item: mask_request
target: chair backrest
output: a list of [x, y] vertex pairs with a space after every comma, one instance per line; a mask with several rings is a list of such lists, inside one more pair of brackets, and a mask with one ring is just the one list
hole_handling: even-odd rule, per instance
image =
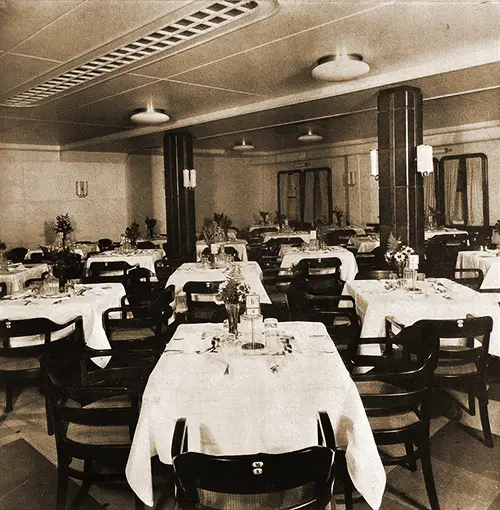
[[136, 247], [139, 249], [154, 249], [158, 247], [152, 242], [150, 241], [139, 241], [141, 242], [137, 242]]
[[209, 322], [212, 316], [219, 306], [215, 301], [215, 297], [218, 292], [221, 281], [189, 281], [184, 284], [183, 290], [186, 295], [187, 312], [186, 316], [188, 322]]
[[[182, 509], [207, 508], [213, 509], [234, 508], [311, 509], [325, 508], [330, 504], [333, 479], [333, 450], [325, 446], [314, 446], [300, 450], [278, 454], [258, 453], [250, 455], [216, 456], [186, 451], [172, 457], [177, 489], [177, 500]], [[176, 431], [180, 429], [181, 419], [176, 426]]]
[[154, 264], [155, 266], [155, 270], [157, 278], [160, 282], [166, 282], [173, 272], [177, 269], [180, 264], [180, 261], [171, 262], [164, 258], [156, 260]]
[[127, 275], [129, 270], [135, 267], [131, 265], [125, 261], [118, 261], [111, 261], [91, 262], [89, 266], [88, 273], [90, 277], [98, 278], [103, 277], [117, 277], [117, 281], [121, 281], [120, 277], [122, 278]]
[[[484, 377], [486, 376], [490, 336], [493, 325], [493, 320], [490, 316], [478, 317], [469, 316], [462, 319], [434, 320], [421, 321], [426, 328], [427, 334], [435, 337], [441, 342], [439, 353], [439, 364], [445, 366], [461, 365], [465, 362], [473, 362], [476, 366], [479, 373]], [[459, 372], [455, 372], [446, 377], [462, 377], [465, 375]], [[455, 339], [449, 343], [442, 339]]]
[[355, 280], [373, 280], [390, 279], [394, 273], [393, 271], [389, 270], [361, 270], [355, 275]]
[[326, 257], [328, 258], [301, 259], [294, 268], [294, 272], [297, 276], [293, 285], [303, 288], [305, 292], [312, 294], [341, 295], [345, 283], [341, 278], [340, 269], [343, 262], [337, 257]]
[[349, 240], [352, 236], [356, 235], [356, 231], [353, 229], [347, 228], [345, 229], [338, 229], [332, 230], [326, 233], [324, 237], [325, 241], [327, 245], [342, 245], [344, 246], [348, 244]]
[[83, 349], [84, 345], [84, 338], [82, 317], [78, 316], [68, 322], [60, 324], [43, 317], [28, 319], [7, 319], [0, 321], [0, 357], [13, 357], [17, 358], [37, 356], [46, 351], [57, 353], [62, 352], [67, 348], [76, 346]]
[[462, 234], [445, 234], [435, 235], [426, 242], [425, 249], [425, 254], [426, 258], [425, 265], [425, 272], [427, 276], [438, 277], [445, 277], [453, 279], [455, 266], [457, 258], [458, 252], [469, 249], [470, 243], [468, 234], [464, 233]]
[[101, 252], [103, 251], [112, 250], [113, 248], [113, 242], [111, 239], [107, 238], [100, 238], [97, 243]]
[[0, 298], [5, 296], [7, 293], [7, 287], [5, 282], [0, 282]]
[[456, 282], [478, 291], [482, 285], [484, 277], [482, 269], [476, 268], [465, 268], [457, 269], [455, 268], [454, 272], [454, 276], [453, 280]]
[[5, 255], [7, 259], [8, 260], [14, 263], [18, 263], [23, 262], [26, 255], [28, 251], [28, 249], [24, 247], [17, 247], [15, 248], [9, 249]]
[[225, 246], [224, 248], [224, 252], [228, 255], [232, 256], [234, 261], [238, 262], [242, 261], [241, 260], [237, 251], [234, 247], [230, 246]]
[[32, 252], [30, 255], [29, 260], [30, 262], [35, 263], [42, 263], [47, 261], [48, 260], [43, 252]]

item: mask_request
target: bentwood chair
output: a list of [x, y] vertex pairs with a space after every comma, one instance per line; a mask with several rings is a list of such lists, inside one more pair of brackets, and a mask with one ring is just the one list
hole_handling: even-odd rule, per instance
[[[297, 509], [317, 509], [336, 508], [332, 497], [332, 486], [334, 478], [334, 447], [322, 446], [314, 446], [300, 450], [277, 454], [259, 453], [246, 455], [216, 456], [195, 452], [190, 452], [188, 448], [188, 431], [186, 419], [177, 419], [172, 444], [172, 454], [176, 493], [176, 502], [182, 510], [201, 509], [214, 510], [231, 508], [288, 510]], [[325, 444], [321, 437], [321, 421], [318, 425], [318, 434], [321, 444]]]
[[129, 270], [130, 270], [138, 266], [136, 265], [132, 265], [125, 261], [116, 260], [118, 261], [106, 261], [90, 262], [88, 270], [88, 275], [85, 280], [90, 283], [111, 282], [117, 282], [124, 283]]
[[13, 263], [19, 263], [23, 262], [26, 255], [28, 251], [28, 249], [24, 247], [17, 247], [11, 249], [7, 251], [6, 256], [7, 260]]
[[[383, 464], [387, 466], [400, 465], [412, 471], [417, 470], [416, 459], [420, 457], [424, 480], [431, 509], [436, 510], [440, 509], [432, 468], [429, 441], [429, 414], [433, 381], [433, 374], [438, 362], [439, 341], [436, 335], [431, 333], [429, 321], [422, 320], [404, 329], [397, 335], [391, 338], [383, 355], [365, 355], [356, 353], [351, 361], [351, 375], [360, 393]], [[385, 343], [386, 339], [367, 339], [361, 338], [358, 343], [359, 348], [365, 343]], [[401, 451], [393, 451], [396, 446]]]
[[136, 247], [139, 249], [154, 249], [158, 247], [152, 242], [150, 241], [139, 241], [141, 242], [137, 242]]
[[[44, 375], [49, 416], [53, 422], [56, 442], [58, 482], [57, 491], [57, 510], [64, 510], [66, 506], [68, 483], [70, 478], [84, 481], [76, 498], [87, 492], [92, 483], [125, 481], [125, 467], [130, 451], [131, 442], [139, 414], [140, 391], [136, 387], [143, 369], [133, 364], [119, 369], [119, 377], [114, 369], [98, 369], [92, 375], [92, 379], [85, 382], [67, 379], [68, 366], [61, 366], [51, 355], [44, 355], [41, 360]], [[136, 508], [142, 508], [142, 504], [136, 499]], [[79, 469], [81, 464], [73, 461], [83, 461], [83, 469]], [[74, 366], [72, 371], [79, 370]], [[112, 350], [105, 353], [112, 354]]]
[[100, 238], [97, 243], [100, 251], [100, 252], [112, 250], [114, 246], [114, 244], [112, 240], [108, 238]]
[[1, 298], [7, 295], [7, 287], [5, 282], [0, 282], [0, 298]]
[[450, 279], [454, 279], [454, 273], [458, 252], [470, 249], [470, 242], [468, 234], [447, 234], [437, 235], [433, 237], [426, 242], [425, 251], [426, 260], [424, 266], [424, 272], [429, 277], [445, 277]]
[[70, 321], [60, 324], [54, 322], [46, 318], [39, 318], [12, 320], [8, 319], [0, 321], [0, 378], [5, 382], [6, 398], [6, 412], [10, 412], [13, 408], [14, 390], [15, 383], [39, 377], [40, 373], [39, 357], [47, 351], [61, 358], [67, 355], [76, 354], [84, 347], [84, 341], [82, 317], [78, 316]]
[[474, 290], [479, 291], [484, 279], [483, 272], [480, 268], [463, 268], [461, 269], [455, 269], [454, 274], [453, 280]]

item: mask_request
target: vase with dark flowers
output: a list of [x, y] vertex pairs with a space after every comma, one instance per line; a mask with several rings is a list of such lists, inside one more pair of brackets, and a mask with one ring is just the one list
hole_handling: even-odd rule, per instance
[[157, 223], [157, 219], [153, 218], [146, 217], [145, 222], [148, 233], [148, 235], [150, 239], [154, 239], [156, 237], [156, 233], [155, 231]]
[[64, 292], [68, 280], [79, 278], [81, 271], [81, 256], [70, 249], [65, 248], [65, 249], [50, 253], [50, 258], [53, 264], [53, 275], [59, 279], [59, 291]]
[[74, 231], [74, 227], [68, 213], [62, 215], [57, 215], [54, 227], [54, 232], [61, 235], [62, 244], [62, 248], [65, 249], [66, 247], [67, 238], [70, 233]]
[[134, 221], [133, 221], [130, 226], [127, 226], [124, 233], [125, 237], [133, 248], [135, 248], [138, 238], [139, 240], [140, 234], [140, 228], [138, 223]]
[[241, 306], [249, 292], [249, 288], [244, 281], [241, 271], [238, 267], [233, 265], [229, 270], [226, 280], [220, 284], [218, 293], [216, 296], [216, 301], [220, 303], [224, 303], [228, 317], [229, 332], [237, 336], [238, 334], [238, 324], [241, 311]]

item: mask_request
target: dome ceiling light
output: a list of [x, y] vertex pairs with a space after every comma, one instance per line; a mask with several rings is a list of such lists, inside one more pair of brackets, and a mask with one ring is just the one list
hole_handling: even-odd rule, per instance
[[255, 146], [250, 143], [252, 142], [246, 142], [244, 138], [243, 138], [241, 142], [236, 144], [232, 147], [232, 150], [241, 152], [250, 151], [255, 149]]
[[300, 135], [297, 138], [298, 141], [307, 143], [314, 142], [318, 142], [323, 140], [323, 136], [320, 135], [316, 133], [313, 133], [311, 129], [308, 129], [308, 132]]
[[145, 108], [136, 109], [130, 118], [131, 121], [138, 124], [151, 125], [159, 124], [164, 123], [170, 120], [169, 115], [162, 109], [157, 109], [149, 106]]
[[322, 57], [317, 61], [317, 65], [312, 69], [312, 75], [314, 79], [328, 81], [346, 81], [358, 78], [363, 75], [369, 72], [370, 68], [368, 64], [363, 61], [363, 57], [358, 54], [347, 54], [335, 55], [333, 54]]

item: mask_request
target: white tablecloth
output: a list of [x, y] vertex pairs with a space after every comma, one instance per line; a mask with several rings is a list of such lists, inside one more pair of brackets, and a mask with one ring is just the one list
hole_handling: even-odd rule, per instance
[[[223, 250], [223, 246], [232, 247], [236, 250], [241, 261], [248, 261], [247, 250], [247, 240], [233, 240], [226, 242], [215, 243], [219, 249]], [[200, 261], [203, 250], [208, 247], [205, 241], [197, 241], [196, 246], [196, 251], [197, 261]]]
[[344, 226], [338, 227], [340, 226], [328, 227], [326, 228], [326, 232], [338, 230], [343, 230], [341, 231], [348, 230], [352, 230], [354, 231], [356, 235], [366, 235], [366, 232], [364, 228], [357, 226], [347, 225], [349, 226]]
[[48, 264], [38, 264], [31, 266], [25, 266], [22, 264], [13, 264], [0, 268], [0, 282], [6, 282], [7, 294], [12, 294], [19, 291], [24, 288], [26, 280], [34, 278], [40, 278], [44, 272], [48, 271]]
[[493, 320], [493, 330], [491, 335], [489, 353], [500, 357], [500, 309], [493, 295], [479, 293], [469, 288], [447, 279], [428, 279], [424, 282], [422, 294], [403, 289], [387, 290], [386, 280], [358, 280], [346, 282], [343, 293], [352, 296], [356, 303], [356, 310], [362, 321], [361, 337], [385, 337], [385, 316], [393, 316], [400, 322], [406, 325], [410, 325], [421, 319], [447, 319], [464, 318], [468, 314], [479, 316], [491, 316]]
[[[174, 285], [176, 298], [175, 302], [172, 306], [174, 313], [181, 313], [187, 310], [185, 297], [186, 296], [182, 289], [185, 283], [189, 281], [223, 281], [227, 278], [228, 268], [212, 269], [204, 268], [200, 263], [184, 263], [168, 278], [167, 285]], [[240, 267], [245, 283], [247, 283], [251, 292], [260, 296], [260, 303], [271, 304], [270, 299], [261, 281], [262, 275], [262, 271], [257, 262], [253, 261], [247, 262], [235, 262], [236, 266]]]
[[356, 235], [351, 237], [349, 241], [349, 245], [356, 248], [358, 253], [369, 253], [376, 248], [380, 246], [380, 240], [379, 236], [375, 235]]
[[297, 239], [299, 238], [303, 240], [304, 242], [309, 243], [311, 239], [311, 235], [310, 232], [305, 232], [292, 231], [288, 232], [268, 232], [263, 235], [263, 243], [267, 243], [270, 239], [291, 238]]
[[155, 266], [154, 264], [156, 260], [161, 260], [164, 254], [163, 250], [157, 249], [146, 249], [142, 250], [136, 250], [130, 253], [121, 253], [118, 251], [106, 251], [100, 254], [90, 256], [85, 263], [85, 273], [88, 277], [90, 264], [94, 262], [126, 261], [131, 265], [135, 265], [137, 264], [141, 267], [147, 268], [154, 274], [156, 274]]
[[439, 229], [426, 229], [424, 232], [424, 237], [425, 241], [426, 241], [437, 235], [444, 235], [463, 234], [467, 234], [468, 236], [468, 232], [464, 230], [460, 230], [451, 228], [441, 228]]
[[107, 308], [120, 306], [121, 299], [125, 294], [125, 289], [121, 283], [108, 283], [104, 284], [94, 284], [76, 285], [76, 295], [85, 288], [83, 295], [78, 295], [61, 297], [57, 296], [48, 298], [32, 296], [29, 291], [0, 300], [0, 319], [24, 319], [40, 317], [45, 317], [57, 323], [63, 323], [77, 316], [82, 315], [85, 341], [88, 346], [95, 349], [109, 349], [110, 345], [104, 330], [102, 320], [102, 314]]
[[337, 246], [332, 246], [324, 250], [302, 250], [299, 248], [287, 247], [282, 250], [282, 255], [281, 268], [290, 268], [297, 264], [301, 259], [308, 258], [328, 258], [337, 257], [342, 261], [341, 272], [341, 278], [345, 281], [353, 280], [358, 271], [358, 266], [354, 254], [345, 248]]
[[277, 232], [279, 231], [279, 227], [277, 225], [267, 224], [254, 224], [249, 227], [248, 231], [251, 232], [257, 229], [264, 228], [273, 228]]
[[480, 289], [500, 289], [500, 256], [497, 255], [497, 250], [492, 251], [465, 251], [459, 252], [457, 257], [456, 268], [461, 269], [468, 269], [475, 268], [483, 270], [484, 279]]
[[326, 410], [331, 418], [337, 446], [345, 447], [349, 471], [354, 484], [372, 508], [379, 508], [384, 490], [386, 477], [359, 394], [323, 324], [317, 323], [289, 322], [279, 324], [279, 331], [295, 337], [290, 341], [294, 352], [283, 356], [263, 355], [244, 355], [243, 351], [197, 354], [196, 349], [203, 350], [210, 346], [212, 335], [221, 335], [221, 324], [200, 324], [180, 325], [168, 347], [171, 351], [163, 354], [150, 377], [145, 390], [139, 419], [126, 469], [128, 482], [137, 495], [148, 505], [153, 505], [151, 457], [157, 454], [163, 463], [171, 464], [170, 448], [175, 420], [182, 417], [188, 418], [189, 450], [215, 454], [237, 455], [261, 452], [276, 453], [290, 451], [318, 444], [316, 421], [318, 410]]

